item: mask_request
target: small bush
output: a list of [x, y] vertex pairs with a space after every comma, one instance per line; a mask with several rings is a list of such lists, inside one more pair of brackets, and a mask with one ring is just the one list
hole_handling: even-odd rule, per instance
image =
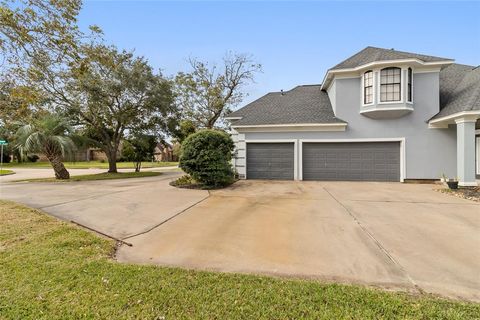
[[172, 186], [181, 188], [202, 189], [202, 186], [190, 176], [188, 175], [183, 175], [177, 179], [170, 182], [171, 187]]
[[234, 181], [234, 173], [231, 164], [232, 154], [234, 147], [234, 143], [228, 134], [222, 131], [214, 130], [203, 130], [190, 135], [182, 142], [182, 152], [179, 167], [192, 177], [195, 180], [208, 187], [215, 187], [224, 186], [230, 184]]
[[34, 163], [38, 161], [41, 158], [37, 155], [34, 154], [32, 155], [27, 156], [27, 160], [30, 162]]
[[176, 185], [188, 185], [195, 184], [196, 182], [191, 176], [187, 175], [183, 175], [183, 176], [179, 178], [174, 181]]
[[3, 163], [10, 163], [11, 161], [11, 156], [8, 154], [4, 153], [3, 156]]

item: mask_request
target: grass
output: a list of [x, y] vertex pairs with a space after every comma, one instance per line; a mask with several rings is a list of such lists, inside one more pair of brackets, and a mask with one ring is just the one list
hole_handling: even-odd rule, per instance
[[314, 281], [283, 279], [261, 276], [192, 271], [182, 269], [140, 265], [118, 264], [111, 258], [115, 251], [115, 243], [65, 222], [61, 222], [38, 211], [9, 202], [0, 201], [0, 271], [0, 319], [268, 319], [474, 319], [480, 317], [480, 304], [444, 300], [425, 295], [415, 296], [355, 286], [322, 283]]
[[3, 175], [7, 175], [12, 174], [15, 172], [11, 170], [2, 169], [1, 171], [0, 169], [0, 176]]
[[[65, 167], [68, 169], [87, 169], [91, 168], [104, 169], [108, 169], [108, 162], [92, 161], [87, 161], [83, 162], [64, 162]], [[5, 167], [14, 168], [51, 168], [50, 162], [24, 162], [20, 163], [12, 162], [4, 165]], [[142, 162], [142, 168], [162, 167], [171, 166], [177, 166], [179, 162]], [[130, 168], [134, 168], [134, 162], [117, 162], [117, 168], [121, 169]]]
[[94, 174], [80, 175], [72, 176], [67, 180], [61, 180], [54, 178], [43, 178], [27, 179], [17, 180], [14, 182], [74, 182], [83, 181], [106, 180], [123, 179], [134, 178], [149, 177], [161, 175], [163, 173], [159, 172], [145, 171], [143, 172], [129, 172], [107, 173], [109, 172]]

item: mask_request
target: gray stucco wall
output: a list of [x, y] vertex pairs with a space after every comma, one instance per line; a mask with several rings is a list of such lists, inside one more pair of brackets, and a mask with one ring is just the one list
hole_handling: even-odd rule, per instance
[[413, 83], [414, 111], [400, 118], [392, 119], [372, 119], [360, 114], [361, 102], [360, 79], [336, 79], [336, 116], [349, 123], [345, 132], [255, 132], [245, 133], [245, 140], [266, 139], [270, 140], [283, 139], [349, 139], [372, 138], [405, 138], [406, 179], [439, 179], [444, 172], [448, 177], [456, 177], [456, 131], [455, 126], [445, 129], [429, 129], [426, 121], [439, 111], [439, 72], [413, 74]]
[[334, 114], [336, 111], [336, 82], [337, 81], [333, 80], [331, 85], [327, 92], [330, 99], [330, 100]]

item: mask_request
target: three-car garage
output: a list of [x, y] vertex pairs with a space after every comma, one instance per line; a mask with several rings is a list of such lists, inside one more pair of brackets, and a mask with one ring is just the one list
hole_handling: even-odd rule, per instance
[[[370, 141], [348, 142], [323, 142], [299, 141], [298, 143], [290, 142], [247, 142], [246, 147], [246, 179], [268, 179], [291, 180], [297, 178], [301, 180], [352, 181], [401, 181], [401, 141]], [[294, 155], [298, 152], [298, 162]]]

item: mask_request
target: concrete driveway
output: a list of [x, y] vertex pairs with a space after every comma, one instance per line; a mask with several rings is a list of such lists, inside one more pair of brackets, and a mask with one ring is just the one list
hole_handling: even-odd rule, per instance
[[[163, 171], [162, 176], [99, 181], [42, 183], [22, 182], [10, 182], [0, 181], [0, 198], [15, 201], [44, 211], [63, 220], [72, 221], [113, 237], [120, 239], [140, 233], [146, 232], [200, 201], [208, 197], [208, 191], [179, 189], [168, 186], [170, 181], [183, 173], [158, 169], [154, 171]], [[91, 173], [97, 173], [98, 169], [73, 169], [69, 171], [74, 175], [79, 173], [75, 170], [81, 170], [82, 174]], [[24, 178], [38, 177], [44, 172], [34, 172]], [[46, 169], [29, 169], [41, 171]]]
[[172, 188], [167, 183], [181, 173], [166, 172], [162, 176], [136, 179], [66, 183], [0, 183], [0, 198], [13, 200], [39, 209], [65, 220], [72, 220], [109, 235], [133, 243], [132, 247], [122, 246], [117, 253], [118, 260], [124, 262], [147, 263], [200, 269], [314, 278], [347, 283], [358, 283], [416, 292], [423, 291], [446, 296], [480, 301], [480, 204], [434, 191], [435, 186], [392, 183], [358, 182], [299, 182], [239, 181], [229, 188], [210, 192]]
[[410, 291], [422, 291], [458, 298], [480, 300], [480, 204], [433, 191], [434, 186], [393, 183], [356, 182], [294, 182], [240, 181], [230, 188], [212, 192], [210, 197], [163, 225], [145, 234], [128, 239], [134, 247], [121, 247], [117, 256], [120, 261], [156, 264], [232, 272], [259, 273], [314, 278], [350, 283], [360, 283]]

